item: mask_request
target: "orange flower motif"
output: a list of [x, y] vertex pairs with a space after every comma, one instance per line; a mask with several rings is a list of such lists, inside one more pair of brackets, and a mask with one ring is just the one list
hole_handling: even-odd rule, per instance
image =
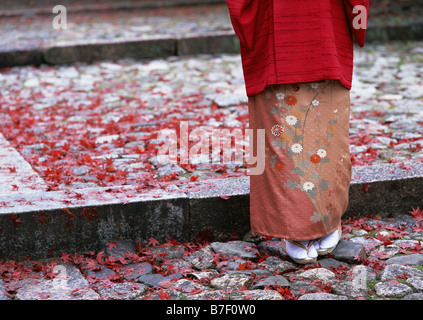
[[327, 132], [330, 134], [334, 134], [336, 130], [336, 127], [333, 125], [329, 125], [327, 129]]
[[310, 161], [315, 164], [316, 164], [320, 163], [321, 159], [321, 157], [319, 155], [315, 154], [314, 154], [310, 157]]
[[275, 169], [281, 171], [284, 169], [284, 165], [280, 162], [276, 162], [275, 165]]
[[291, 106], [295, 105], [297, 103], [297, 99], [296, 97], [292, 95], [289, 95], [285, 97], [285, 100], [286, 104], [287, 104]]

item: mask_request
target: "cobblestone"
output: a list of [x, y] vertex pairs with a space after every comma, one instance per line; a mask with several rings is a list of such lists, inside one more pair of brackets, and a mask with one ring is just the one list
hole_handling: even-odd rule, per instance
[[[178, 243], [170, 240], [166, 243], [149, 242], [134, 244], [119, 240], [106, 242], [103, 250], [72, 255], [64, 253], [58, 258], [52, 258], [41, 261], [26, 260], [0, 261], [0, 298], [16, 300], [83, 299], [146, 300], [245, 300], [325, 300], [422, 299], [423, 287], [423, 251], [419, 240], [411, 247], [404, 243], [400, 244], [402, 251], [393, 258], [404, 259], [393, 264], [386, 263], [390, 260], [379, 259], [371, 253], [378, 250], [381, 245], [366, 248], [366, 258], [358, 257], [350, 263], [343, 262], [335, 251], [327, 257], [320, 257], [314, 265], [300, 265], [292, 262], [282, 249], [276, 254], [269, 254], [262, 250], [266, 245], [281, 246], [277, 240], [249, 233], [248, 241], [234, 240], [226, 242]], [[358, 237], [348, 230], [361, 231], [363, 227], [372, 233], [395, 229], [402, 232], [402, 236], [417, 237], [422, 235], [421, 222], [417, 219], [410, 220], [410, 215], [399, 215], [397, 220], [408, 221], [409, 227], [400, 227], [390, 219], [366, 218], [344, 220], [343, 225], [344, 232], [342, 241], [349, 242]], [[201, 266], [195, 261], [206, 254], [215, 262]], [[398, 234], [390, 233], [387, 239], [401, 241]], [[253, 255], [244, 256], [245, 247], [255, 250]], [[375, 220], [379, 222], [375, 227], [370, 227]], [[218, 268], [223, 263], [230, 267]], [[180, 252], [173, 256], [175, 250]], [[98, 271], [103, 271], [99, 277]]]

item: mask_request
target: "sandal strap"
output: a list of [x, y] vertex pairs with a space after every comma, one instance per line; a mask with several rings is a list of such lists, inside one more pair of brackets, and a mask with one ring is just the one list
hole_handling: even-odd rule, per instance
[[313, 245], [314, 241], [315, 240], [310, 240], [307, 246], [307, 247], [300, 243], [294, 240], [285, 240], [287, 241], [306, 250], [308, 252], [312, 245]]

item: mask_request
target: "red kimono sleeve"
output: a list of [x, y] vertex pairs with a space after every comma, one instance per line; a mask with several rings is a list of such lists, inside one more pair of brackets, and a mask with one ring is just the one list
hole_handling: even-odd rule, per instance
[[259, 19], [258, 13], [258, 9], [261, 1], [255, 0], [226, 0], [227, 6], [228, 7], [232, 25], [242, 47], [251, 50], [254, 44], [254, 39], [255, 35], [256, 25]]

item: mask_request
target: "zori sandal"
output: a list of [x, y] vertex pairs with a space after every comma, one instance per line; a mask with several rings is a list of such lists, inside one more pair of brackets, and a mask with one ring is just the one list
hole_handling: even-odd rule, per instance
[[339, 242], [340, 239], [342, 234], [342, 227], [343, 226], [339, 225], [338, 229], [326, 236], [320, 238], [316, 240], [317, 249], [316, 249], [319, 256], [324, 255], [326, 255], [332, 252], [336, 247]]
[[318, 254], [314, 244], [314, 240], [304, 241], [298, 241], [283, 239], [281, 239], [282, 248], [289, 256], [292, 260], [300, 264], [307, 264], [316, 262]]

